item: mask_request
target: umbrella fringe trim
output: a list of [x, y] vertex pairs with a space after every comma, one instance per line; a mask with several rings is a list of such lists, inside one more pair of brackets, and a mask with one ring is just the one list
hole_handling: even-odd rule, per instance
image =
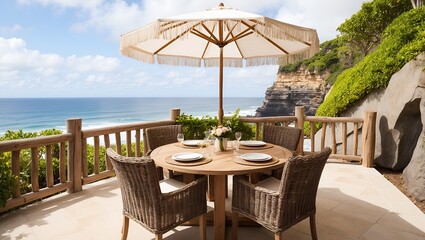
[[157, 55], [157, 60], [158, 64], [172, 65], [183, 66], [187, 66], [200, 67], [201, 65], [201, 59], [194, 58], [190, 57], [178, 56], [166, 56], [160, 55], [162, 56]]
[[[182, 21], [173, 23], [173, 25], [164, 25], [162, 28], [160, 20], [159, 20], [146, 26], [125, 34], [121, 38], [121, 48], [137, 45], [138, 43], [153, 39], [173, 39], [177, 36], [180, 36], [180, 39], [184, 39], [188, 37], [191, 29], [204, 30], [200, 23], [207, 25], [209, 21], [187, 22]], [[267, 22], [263, 19], [257, 21], [256, 29], [266, 37], [300, 41], [305, 42], [314, 46], [316, 42], [319, 42], [317, 35], [316, 30], [297, 26], [277, 21], [267, 18]], [[224, 24], [228, 24], [232, 27], [236, 23], [237, 25], [235, 29], [241, 30], [243, 25], [241, 20], [223, 20]]]
[[135, 59], [142, 62], [153, 64], [154, 62], [154, 58], [151, 54], [140, 51], [130, 48], [125, 48], [120, 51], [122, 55]]

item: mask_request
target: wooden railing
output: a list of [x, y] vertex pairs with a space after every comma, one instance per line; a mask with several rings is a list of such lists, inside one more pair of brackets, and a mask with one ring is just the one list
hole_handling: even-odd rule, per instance
[[[86, 130], [82, 130], [82, 119], [67, 119], [67, 132], [59, 135], [18, 140], [0, 141], [0, 153], [11, 152], [12, 174], [17, 177], [16, 182], [17, 186], [13, 194], [13, 198], [9, 200], [4, 208], [0, 208], [0, 213], [30, 202], [65, 191], [71, 193], [81, 191], [84, 185], [115, 175], [112, 167], [105, 154], [100, 150], [113, 146], [119, 154], [123, 154], [125, 149], [126, 156], [142, 156], [142, 141], [143, 143], [143, 156], [147, 152], [146, 143], [142, 138], [145, 129], [151, 127], [175, 124], [177, 118], [180, 114], [180, 109], [172, 109], [170, 113], [170, 120], [129, 124]], [[262, 125], [280, 123], [286, 126], [291, 125], [304, 130], [304, 123], [309, 124], [312, 130], [310, 135], [311, 143], [311, 151], [323, 149], [326, 145], [330, 145], [333, 151], [332, 158], [360, 161], [366, 166], [371, 167], [373, 162], [375, 143], [375, 132], [376, 112], [366, 113], [365, 119], [355, 118], [345, 118], [313, 117], [305, 116], [303, 107], [296, 107], [295, 116], [265, 117], [242, 117], [241, 121], [256, 124], [256, 138], [260, 139]], [[20, 153], [25, 149], [30, 149], [31, 154], [31, 193], [21, 194], [19, 177], [21, 172]], [[38, 180], [39, 170], [39, 149], [45, 149], [46, 171], [46, 187], [40, 189]], [[59, 161], [59, 179], [55, 185], [53, 177], [52, 148], [56, 144], [59, 149], [58, 157]], [[93, 170], [89, 171], [88, 150], [88, 146], [93, 147]], [[316, 147], [316, 126], [319, 122], [321, 124], [320, 147]], [[353, 140], [353, 151], [348, 154], [347, 149], [349, 135]], [[298, 153], [303, 154], [303, 145], [304, 138], [300, 138]], [[337, 140], [337, 127], [341, 125], [341, 144]], [[362, 137], [361, 145], [359, 143], [360, 133]], [[111, 136], [115, 143], [111, 145]], [[331, 139], [330, 143], [326, 143], [326, 139]], [[101, 167], [102, 163], [105, 167], [104, 171]], [[125, 135], [125, 141], [121, 138]], [[330, 130], [330, 137], [327, 137]], [[341, 146], [339, 150], [337, 146]]]
[[[73, 139], [72, 134], [68, 133], [58, 135], [24, 139], [20, 140], [0, 141], [0, 153], [11, 152], [12, 173], [16, 178], [16, 186], [13, 194], [13, 198], [9, 200], [4, 208], [0, 208], [0, 212], [19, 206], [24, 205], [35, 200], [50, 196], [68, 189], [73, 185], [68, 180], [66, 169], [67, 162], [66, 153], [67, 144], [71, 143]], [[31, 193], [22, 195], [20, 189], [20, 175], [21, 169], [20, 156], [22, 149], [31, 149]], [[43, 147], [45, 148], [46, 172], [47, 188], [40, 189], [38, 178], [39, 176], [39, 148]], [[52, 159], [52, 145], [59, 144], [59, 176], [60, 182], [54, 185]]]
[[[16, 182], [16, 187], [12, 199], [8, 200], [5, 207], [0, 208], [0, 212], [24, 205], [33, 201], [57, 194], [64, 191], [71, 193], [77, 192], [82, 190], [82, 186], [114, 175], [111, 164], [107, 159], [106, 155], [100, 151], [101, 148], [114, 147], [118, 153], [122, 154], [122, 145], [124, 141], [121, 138], [121, 133], [126, 135], [125, 143], [127, 156], [142, 156], [142, 151], [141, 142], [143, 142], [144, 129], [151, 127], [175, 124], [176, 119], [180, 114], [180, 109], [172, 109], [170, 113], [170, 120], [129, 124], [93, 129], [82, 130], [82, 119], [67, 119], [67, 133], [57, 135], [24, 139], [20, 140], [0, 141], [0, 153], [11, 152], [12, 174], [17, 177]], [[20, 174], [21, 170], [20, 161], [20, 153], [26, 149], [30, 149], [31, 155], [31, 192], [25, 194], [21, 194], [20, 187]], [[59, 144], [59, 183], [54, 184], [53, 174], [52, 153], [52, 145]], [[39, 178], [39, 154], [41, 149], [46, 150], [41, 154], [45, 155], [46, 165], [46, 177], [47, 183], [45, 188], [40, 189]], [[87, 154], [88, 140], [92, 140], [94, 149], [93, 154], [94, 161], [93, 172], [89, 174], [88, 158]], [[100, 167], [101, 163], [106, 164], [106, 170], [102, 171]], [[114, 136], [115, 144], [110, 143], [110, 135]], [[130, 136], [133, 132], [135, 135], [135, 140]], [[133, 143], [135, 146], [135, 151], [131, 151]], [[103, 144], [99, 143], [101, 138], [103, 138]], [[146, 145], [142, 149], [146, 152]]]
[[[256, 139], [261, 139], [261, 133], [262, 125], [267, 124], [274, 124], [279, 123], [285, 126], [293, 126], [302, 129], [304, 135], [305, 124], [308, 124], [310, 131], [308, 138], [310, 139], [310, 152], [321, 150], [327, 146], [331, 147], [332, 151], [330, 158], [361, 162], [363, 166], [372, 167], [374, 156], [375, 144], [376, 112], [366, 112], [364, 119], [351, 117], [327, 117], [305, 116], [304, 107], [300, 106], [295, 108], [295, 116], [261, 117], [243, 117], [240, 121], [256, 124]], [[304, 138], [300, 138], [297, 152], [300, 154], [305, 154], [303, 147], [304, 145]], [[347, 152], [348, 142], [350, 138], [352, 143], [351, 152]], [[316, 142], [318, 137], [320, 137], [320, 146], [316, 146]], [[339, 130], [340, 138], [337, 134], [337, 128]], [[359, 143], [360, 136], [363, 140]], [[320, 125], [320, 128], [315, 127]], [[340, 141], [337, 141], [338, 137]]]

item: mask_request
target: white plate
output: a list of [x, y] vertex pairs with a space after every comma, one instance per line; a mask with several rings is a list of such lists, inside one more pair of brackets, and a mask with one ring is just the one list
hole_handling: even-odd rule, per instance
[[241, 141], [240, 143], [245, 146], [262, 146], [266, 145], [266, 143], [262, 141]]
[[199, 142], [199, 140], [185, 140], [184, 142], [183, 140], [183, 145], [190, 146], [198, 146]]
[[260, 162], [265, 161], [267, 161], [273, 158], [270, 155], [262, 153], [246, 153], [241, 155], [241, 158], [247, 161]]
[[204, 157], [203, 156], [203, 155], [199, 153], [183, 152], [185, 153], [182, 153], [174, 154], [172, 157], [173, 160], [178, 161], [193, 161], [198, 160]]

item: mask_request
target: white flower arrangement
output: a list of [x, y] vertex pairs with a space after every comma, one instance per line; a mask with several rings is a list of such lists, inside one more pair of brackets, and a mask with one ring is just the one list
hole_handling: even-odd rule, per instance
[[211, 131], [211, 135], [215, 136], [217, 138], [225, 138], [230, 137], [231, 129], [230, 127], [223, 126], [219, 125], [218, 127], [213, 127], [213, 129]]

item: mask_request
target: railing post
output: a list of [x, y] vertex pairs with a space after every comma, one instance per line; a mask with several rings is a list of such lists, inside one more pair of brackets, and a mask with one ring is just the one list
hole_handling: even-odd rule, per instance
[[176, 120], [180, 115], [180, 109], [178, 108], [174, 108], [170, 110], [170, 119], [174, 121], [176, 121]]
[[301, 135], [299, 141], [297, 152], [299, 154], [304, 154], [303, 150], [304, 148], [304, 126], [305, 114], [305, 110], [304, 106], [296, 106], [295, 109], [295, 117], [297, 118], [295, 127], [301, 129]]
[[366, 112], [366, 114], [363, 125], [362, 130], [362, 165], [366, 167], [373, 167], [374, 164], [373, 164], [375, 152], [376, 130], [376, 124], [377, 112]]
[[82, 181], [81, 177], [82, 159], [82, 119], [81, 118], [77, 119], [67, 119], [67, 132], [72, 134], [73, 138], [69, 143], [68, 152], [68, 173], [69, 181], [72, 183], [71, 188], [67, 189], [68, 193], [72, 193], [82, 191]]

